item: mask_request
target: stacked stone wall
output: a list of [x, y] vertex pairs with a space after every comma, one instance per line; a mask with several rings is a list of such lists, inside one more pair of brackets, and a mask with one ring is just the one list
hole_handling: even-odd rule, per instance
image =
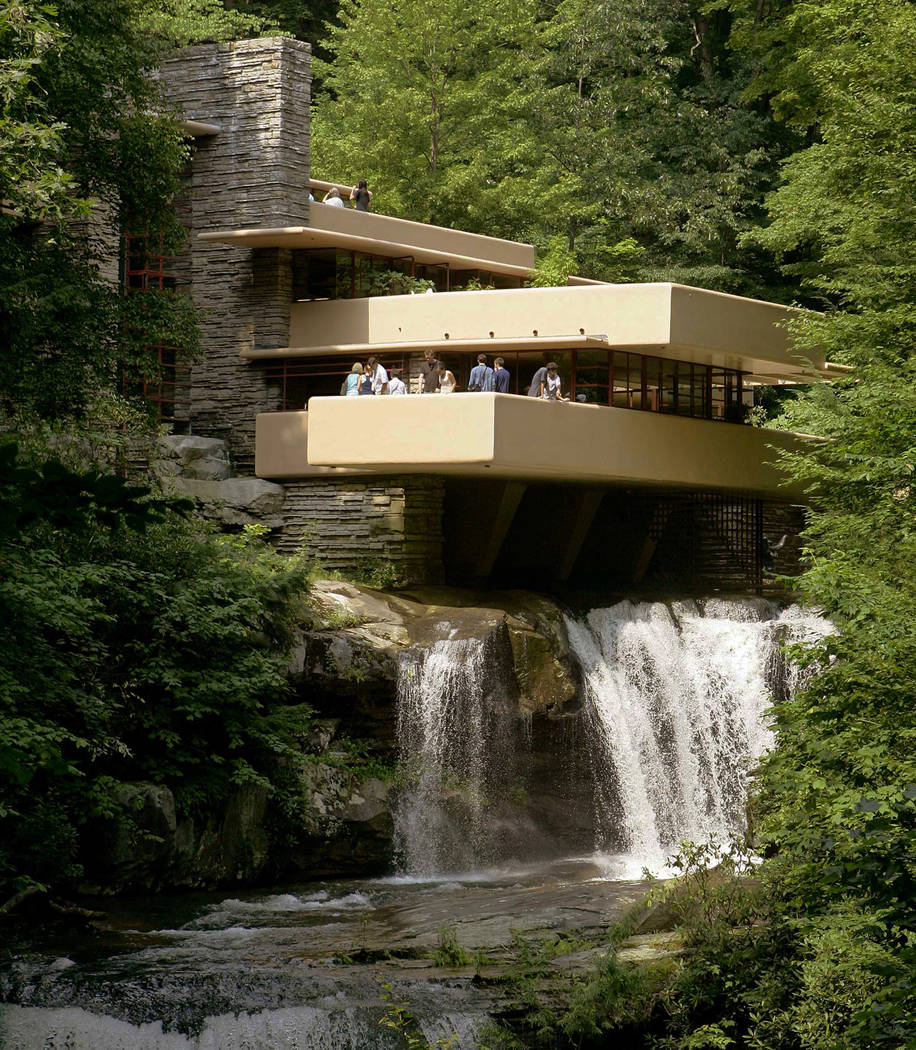
[[262, 370], [241, 360], [240, 351], [254, 346], [268, 348], [288, 345], [292, 280], [290, 251], [279, 249], [250, 249], [199, 240], [198, 233], [220, 229], [298, 226], [308, 222], [310, 65], [310, 46], [288, 38], [270, 38], [191, 47], [163, 64], [161, 76], [166, 97], [186, 118], [217, 125], [219, 133], [197, 140], [187, 200], [183, 204], [183, 219], [189, 220], [192, 289], [201, 314], [201, 359], [193, 365], [187, 415], [193, 432], [227, 440], [238, 472], [253, 472], [255, 415], [279, 407], [277, 390], [268, 384]]
[[285, 483], [286, 497], [283, 509], [284, 525], [277, 539], [278, 548], [289, 553], [304, 544], [316, 553], [324, 570], [339, 570], [356, 574], [366, 574], [383, 562], [390, 562], [396, 569], [400, 578], [414, 582], [440, 583], [442, 576], [442, 525], [444, 486], [441, 478], [422, 476], [402, 476], [360, 480], [316, 479]]

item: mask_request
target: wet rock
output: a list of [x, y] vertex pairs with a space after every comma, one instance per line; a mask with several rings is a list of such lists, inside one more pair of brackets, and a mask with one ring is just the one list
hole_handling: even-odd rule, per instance
[[343, 822], [370, 825], [382, 830], [390, 823], [390, 804], [393, 785], [390, 781], [385, 781], [375, 778], [370, 778], [360, 783], [351, 795], [342, 816]]
[[122, 784], [113, 795], [118, 812], [94, 823], [87, 836], [85, 864], [88, 882], [84, 889], [88, 892], [151, 891], [165, 887], [197, 887], [252, 881], [264, 872], [270, 859], [269, 842], [265, 820], [268, 803], [268, 789], [259, 785], [245, 785], [231, 794], [223, 806], [204, 819], [177, 818], [173, 793], [167, 787], [151, 783]]
[[287, 872], [309, 879], [383, 873], [390, 870], [393, 850], [392, 783], [375, 778], [356, 781], [344, 770], [318, 763], [308, 774], [308, 789], [310, 793], [309, 813], [305, 826], [306, 836], [288, 859]]
[[554, 713], [560, 713], [577, 698], [578, 686], [568, 660], [564, 660], [551, 639], [512, 616], [507, 620], [508, 636], [511, 644], [514, 671], [519, 690], [519, 706], [524, 713], [533, 713], [544, 710]]
[[149, 782], [121, 784], [112, 795], [116, 813], [93, 822], [88, 831], [85, 842], [86, 851], [85, 866], [89, 881], [110, 892], [132, 889], [152, 889], [164, 879], [172, 856], [177, 825], [174, 795], [167, 787]]
[[[340, 750], [341, 737], [359, 742], [371, 758], [391, 759], [396, 751], [398, 675], [401, 662], [444, 639], [487, 638], [488, 668], [494, 687], [489, 703], [498, 704], [509, 722], [522, 727], [532, 748], [528, 781], [540, 785], [535, 797], [495, 794], [488, 799], [487, 819], [495, 835], [535, 835], [529, 815], [536, 808], [540, 820], [575, 834], [592, 819], [588, 805], [565, 789], [553, 796], [551, 773], [570, 745], [556, 719], [574, 708], [579, 685], [570, 655], [561, 608], [548, 599], [520, 592], [476, 593], [443, 588], [387, 593], [341, 581], [316, 581], [310, 591], [311, 623], [301, 629], [286, 671], [299, 699], [315, 708], [317, 716], [304, 725], [299, 743], [307, 762], [285, 757], [279, 763], [299, 776], [301, 844], [291, 852], [270, 840], [270, 802], [265, 787], [242, 788], [210, 813], [177, 819], [172, 793], [158, 784], [134, 785], [117, 802], [122, 815], [100, 832], [101, 848], [90, 864], [99, 885], [115, 891], [244, 883], [284, 874], [313, 878], [382, 873], [390, 868], [393, 852], [395, 790], [391, 781], [359, 777], [360, 751]], [[256, 479], [200, 480], [173, 477], [172, 482], [204, 499], [240, 488], [282, 498], [282, 488]], [[466, 800], [457, 792], [443, 804], [459, 810]]]
[[269, 842], [265, 824], [268, 802], [268, 790], [260, 785], [245, 785], [231, 795], [224, 809], [201, 821], [188, 818], [182, 821], [176, 830], [173, 862], [169, 875], [169, 884], [177, 886], [204, 886], [251, 881], [264, 872], [270, 859]]
[[313, 678], [341, 679], [342, 693], [352, 692], [346, 683], [388, 681], [395, 689], [400, 651], [427, 648], [440, 639], [498, 637], [508, 650], [500, 657], [517, 684], [519, 712], [524, 715], [544, 711], [556, 716], [574, 704], [580, 690], [570, 650], [561, 609], [551, 600], [521, 591], [479, 594], [446, 588], [420, 588], [389, 594], [341, 581], [317, 581], [312, 595], [322, 630], [307, 634], [301, 668]]
[[677, 932], [671, 931], [632, 936], [624, 941], [618, 949], [616, 955], [619, 962], [641, 965], [669, 960], [683, 954], [682, 938]]

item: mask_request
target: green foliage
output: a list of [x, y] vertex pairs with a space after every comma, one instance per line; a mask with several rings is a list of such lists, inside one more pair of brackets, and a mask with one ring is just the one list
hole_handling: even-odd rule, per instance
[[267, 5], [259, 5], [256, 11], [245, 11], [223, 4], [222, 0], [152, 0], [141, 7], [138, 22], [140, 29], [170, 47], [181, 47], [192, 43], [238, 39], [270, 34], [277, 35], [280, 31], [277, 20], [266, 11]]
[[[872, 4], [831, 1], [776, 6], [761, 23], [756, 4], [735, 3], [740, 39], [761, 65], [754, 91], [769, 97], [780, 116], [811, 131], [810, 144], [785, 162], [783, 183], [768, 201], [773, 222], [751, 239], [782, 256], [786, 266], [827, 309], [824, 315], [799, 322], [794, 332], [801, 354], [820, 352], [856, 367], [850, 380], [797, 392], [778, 423], [829, 438], [783, 460], [786, 471], [809, 485], [817, 498], [806, 532], [808, 568], [801, 582], [803, 596], [834, 619], [840, 631], [803, 654], [814, 674], [806, 688], [775, 708], [778, 747], [764, 761], [753, 806], [754, 828], [767, 859], [762, 868], [765, 910], [730, 969], [740, 976], [743, 1011], [725, 1008], [725, 994], [710, 978], [713, 958], [672, 999], [682, 1030], [728, 1018], [735, 1045], [772, 1048], [899, 1048], [916, 1041], [916, 931], [911, 904], [916, 890], [916, 738], [911, 712], [916, 685], [916, 649], [911, 628], [916, 610], [914, 450], [916, 446], [916, 327], [913, 320], [916, 267], [911, 189], [916, 173], [916, 58], [908, 42], [916, 31], [916, 9], [899, 0]], [[697, 964], [716, 945], [701, 936]]]
[[171, 786], [184, 811], [223, 798], [231, 786], [253, 781], [268, 785], [277, 757], [291, 752], [307, 721], [308, 710], [289, 703], [283, 668], [309, 567], [302, 559], [281, 559], [253, 535], [218, 536], [185, 517], [188, 508], [108, 473], [71, 471], [55, 461], [24, 464], [6, 444], [0, 462], [4, 513], [0, 519], [0, 613], [8, 628], [0, 642], [0, 819], [3, 847], [0, 857], [0, 883], [15, 887], [26, 881], [60, 881], [78, 875], [77, 833], [87, 820], [111, 807], [112, 790], [119, 781], [147, 779]]
[[431, 1044], [422, 1033], [407, 1001], [395, 992], [390, 984], [383, 984], [382, 998], [387, 1004], [385, 1012], [379, 1022], [380, 1025], [394, 1031], [400, 1036], [408, 1050], [451, 1050], [458, 1045], [458, 1034], [443, 1038], [438, 1038]]
[[128, 381], [150, 378], [156, 368], [148, 345], [161, 340], [192, 357], [198, 337], [188, 299], [170, 293], [144, 292], [125, 297], [99, 273], [111, 261], [120, 225], [161, 240], [165, 251], [177, 250], [185, 239], [172, 207], [189, 150], [173, 121], [153, 115], [161, 103], [146, 71], [155, 65], [162, 42], [139, 26], [140, 0], [63, 0], [54, 8], [8, 3], [0, 7], [0, 57], [12, 59], [0, 78], [0, 195], [30, 219], [43, 219], [49, 224], [37, 227], [0, 217], [0, 380], [6, 413], [52, 420], [85, 416]]
[[561, 235], [552, 238], [546, 252], [541, 257], [536, 268], [526, 283], [532, 287], [566, 286], [569, 276], [576, 272], [576, 262], [575, 255], [567, 249], [565, 240]]
[[438, 931], [438, 945], [434, 957], [435, 964], [440, 967], [463, 967], [471, 965], [473, 959], [469, 952], [460, 945], [457, 934], [457, 928], [454, 924], [440, 927]]
[[414, 294], [425, 293], [426, 291], [435, 289], [435, 283], [431, 280], [417, 278], [396, 270], [374, 271], [369, 289], [369, 296], [376, 296]]
[[403, 580], [399, 567], [389, 560], [378, 558], [371, 558], [366, 561], [360, 580], [370, 587], [379, 590], [391, 589], [403, 585]]
[[739, 245], [739, 237], [761, 222], [763, 197], [774, 184], [778, 161], [797, 140], [795, 133], [777, 126], [763, 107], [742, 98], [752, 67], [729, 48], [731, 20], [722, 4], [677, 4], [669, 0], [639, 0], [626, 6], [569, 0], [541, 9], [524, 0], [504, 0], [488, 7], [432, 9], [416, 0], [345, 0], [323, 44], [331, 58], [316, 65], [319, 81], [313, 125], [314, 166], [333, 178], [369, 177], [381, 211], [414, 219], [531, 241], [543, 250], [560, 237], [585, 275], [606, 280], [666, 279], [756, 293], [780, 279], [767, 247]]
[[[324, 89], [317, 93], [313, 115], [313, 169], [346, 182], [367, 176], [375, 194], [374, 206], [388, 214], [495, 234], [519, 233], [536, 204], [529, 185], [530, 158], [535, 146], [526, 126], [534, 85], [528, 75], [538, 60], [535, 39], [536, 7], [527, 0], [503, 0], [487, 6], [428, 5], [418, 0], [344, 0], [323, 44], [332, 60], [315, 64]], [[359, 158], [359, 171], [353, 171], [354, 158]]]
[[337, 10], [336, 0], [312, 0], [306, 5], [300, 0], [226, 0], [225, 6], [230, 7], [232, 12], [244, 14], [263, 19], [267, 29], [274, 23], [280, 27], [280, 31], [294, 36], [315, 46], [323, 34], [325, 24], [335, 18]]
[[0, 2], [0, 132], [0, 201], [10, 208], [37, 217], [53, 219], [70, 213], [86, 203], [74, 199], [75, 179], [59, 165], [64, 125], [49, 115], [47, 104], [36, 74], [44, 58], [60, 46], [62, 34], [53, 19], [54, 9], [10, 0]]

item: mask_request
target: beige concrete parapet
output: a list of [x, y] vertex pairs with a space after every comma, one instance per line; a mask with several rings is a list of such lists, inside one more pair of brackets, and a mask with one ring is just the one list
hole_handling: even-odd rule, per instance
[[[788, 379], [810, 377], [810, 369], [792, 353], [788, 323], [799, 312], [775, 304], [667, 283], [473, 291], [298, 303], [292, 305], [289, 347], [270, 352], [281, 356], [307, 356], [311, 353], [349, 353], [352, 348], [404, 346], [415, 350], [428, 345], [448, 354], [448, 346], [491, 341], [496, 353], [511, 340], [526, 340], [529, 349], [550, 348], [553, 340], [587, 337], [605, 342], [610, 347]], [[812, 363], [826, 377], [823, 358]]]
[[309, 477], [317, 469], [337, 468], [353, 473], [414, 473], [578, 483], [675, 486], [714, 490], [733, 490], [800, 501], [804, 495], [799, 488], [787, 485], [774, 463], [777, 448], [795, 448], [808, 439], [772, 430], [599, 406], [552, 402], [512, 395], [481, 393], [408, 397], [312, 398], [307, 412], [261, 414], [257, 421], [257, 474], [267, 478]]

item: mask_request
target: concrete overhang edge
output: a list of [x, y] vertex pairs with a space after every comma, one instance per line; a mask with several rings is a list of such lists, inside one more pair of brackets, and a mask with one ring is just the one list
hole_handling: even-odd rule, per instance
[[237, 247], [281, 247], [288, 248], [341, 247], [396, 259], [409, 256], [424, 264], [447, 264], [466, 269], [476, 269], [501, 275], [528, 278], [532, 268], [481, 258], [423, 248], [403, 242], [385, 241], [374, 238], [323, 230], [319, 227], [258, 228], [208, 231], [198, 234], [199, 240], [223, 243]]
[[334, 344], [308, 347], [286, 347], [240, 351], [240, 357], [245, 360], [266, 360], [279, 358], [325, 356], [343, 356], [370, 353], [419, 353], [427, 349], [448, 350], [455, 352], [470, 352], [483, 349], [513, 351], [525, 349], [537, 350], [543, 347], [551, 349], [570, 348], [608, 348], [610, 344], [605, 335], [573, 335], [575, 336], [541, 337], [458, 339], [428, 340], [413, 342]]

